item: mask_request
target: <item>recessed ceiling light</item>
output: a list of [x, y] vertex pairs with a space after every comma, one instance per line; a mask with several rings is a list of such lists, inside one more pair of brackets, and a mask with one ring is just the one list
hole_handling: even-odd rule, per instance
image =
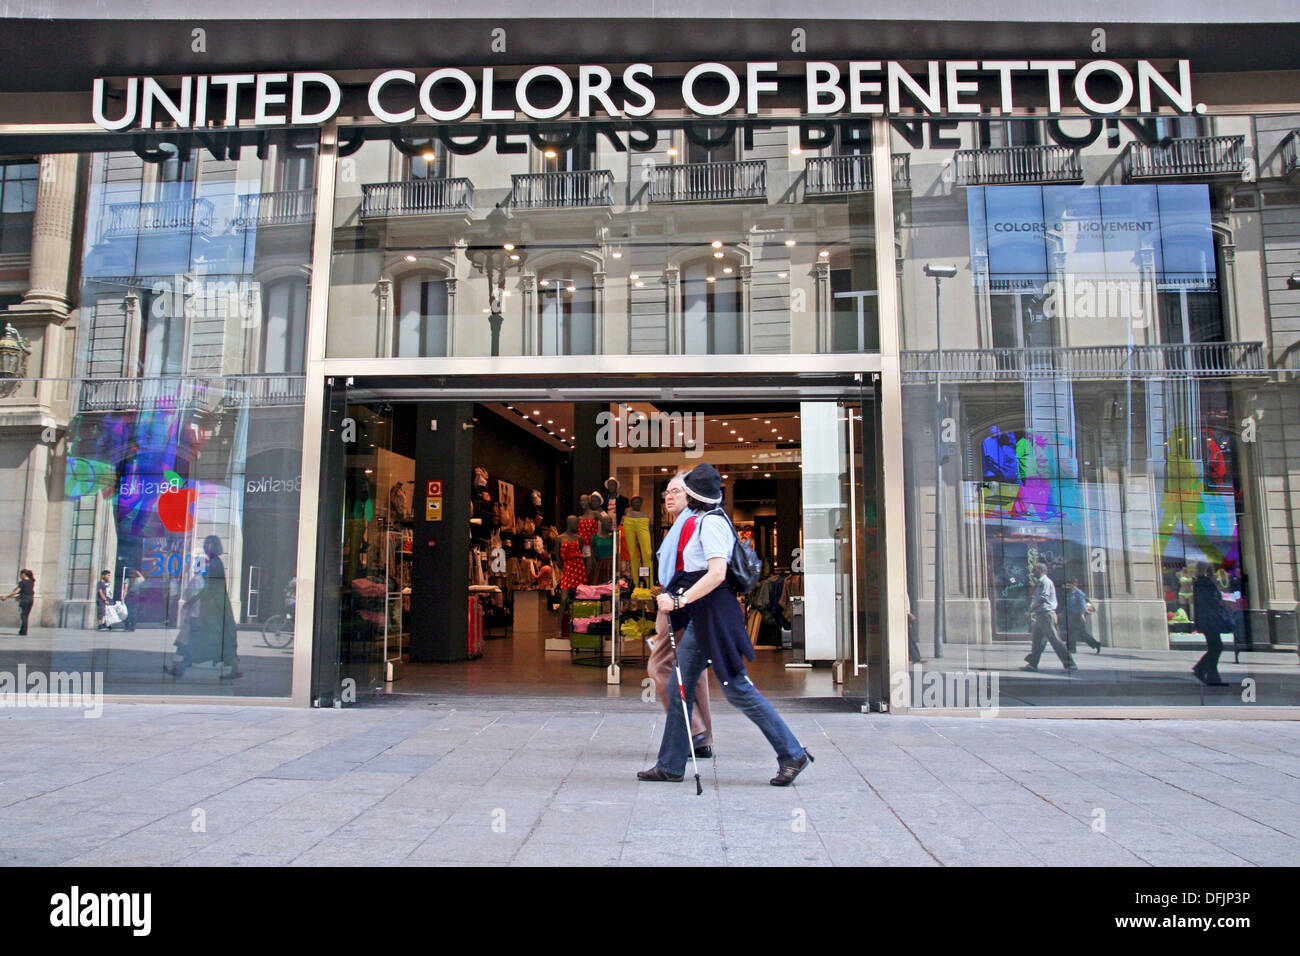
[[771, 472], [767, 472], [763, 474], [765, 478], [770, 478], [771, 476]]
[[611, 253], [612, 258], [617, 259], [621, 259], [624, 254], [620, 251], [617, 250]]
[[784, 279], [788, 277], [788, 273], [784, 272], [780, 272], [779, 274], [778, 272], [778, 277]]
[[557, 158], [557, 152], [553, 149], [548, 149], [544, 151], [544, 156], [547, 158]]
[[511, 242], [507, 242], [503, 244], [503, 250], [510, 251], [515, 249], [515, 244]]
[[666, 154], [669, 156], [674, 156], [678, 155], [678, 151], [676, 147], [670, 146], [666, 150]]
[[730, 274], [733, 272], [733, 268], [729, 266], [725, 266], [723, 270], [724, 274]]
[[713, 253], [715, 259], [721, 259], [725, 256], [724, 255], [721, 251]]
[[509, 257], [511, 261], [519, 261], [521, 258], [520, 254], [516, 253], [512, 253]]
[[786, 239], [784, 244], [788, 247], [792, 247], [795, 246], [797, 241], [794, 239]]
[[422, 158], [426, 160], [433, 160], [436, 158], [436, 154], [431, 151], [427, 151], [422, 154]]
[[415, 262], [417, 258], [415, 255], [409, 255], [404, 256], [405, 261], [410, 262]]
[[821, 250], [819, 253], [819, 257], [825, 258], [829, 257], [830, 253], [828, 250]]
[[643, 281], [638, 281], [634, 283], [634, 286], [638, 288], [643, 288], [645, 284]]
[[756, 464], [754, 464], [751, 466], [753, 470], [757, 470], [759, 466]]
[[575, 287], [574, 285], [570, 285], [566, 287], [566, 291], [570, 293], [574, 292], [575, 291]]
[[714, 240], [711, 244], [712, 248], [718, 249], [722, 247], [723, 243], [718, 240]]
[[540, 411], [539, 410], [535, 410], [531, 413], [534, 415], [540, 415]]
[[714, 275], [710, 275], [705, 278], [708, 283], [713, 283], [717, 281]]
[[775, 433], [779, 430], [777, 428], [773, 428], [772, 427], [771, 432]]
[[737, 433], [736, 430], [732, 429], [731, 431], [730, 429], [730, 434], [734, 434], [733, 435]]
[[632, 280], [636, 280], [640, 278], [639, 274], [635, 273], [630, 273], [629, 278]]
[[553, 420], [549, 419], [545, 421], [547, 421], [547, 424], [553, 424]]

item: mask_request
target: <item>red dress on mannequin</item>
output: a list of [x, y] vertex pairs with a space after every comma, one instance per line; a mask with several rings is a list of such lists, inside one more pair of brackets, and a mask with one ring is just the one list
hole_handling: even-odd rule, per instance
[[563, 574], [561, 584], [561, 589], [572, 589], [587, 583], [587, 573], [585, 560], [582, 555], [582, 545], [581, 541], [561, 540], [560, 545], [560, 556], [563, 563]]

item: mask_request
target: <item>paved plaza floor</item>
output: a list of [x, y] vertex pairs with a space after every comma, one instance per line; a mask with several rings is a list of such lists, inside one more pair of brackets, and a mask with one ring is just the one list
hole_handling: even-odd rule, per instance
[[1293, 865], [1300, 863], [1300, 721], [1080, 720], [863, 715], [826, 702], [779, 702], [792, 728], [817, 759], [792, 788], [770, 787], [775, 761], [759, 731], [719, 699], [715, 709], [717, 758], [701, 762], [704, 796], [691, 783], [638, 783], [634, 773], [653, 764], [664, 720], [661, 710], [638, 699], [410, 697], [340, 711], [223, 705], [107, 704], [98, 720], [71, 709], [0, 709], [0, 862], [10, 865], [651, 865], [791, 865], [1020, 866]]

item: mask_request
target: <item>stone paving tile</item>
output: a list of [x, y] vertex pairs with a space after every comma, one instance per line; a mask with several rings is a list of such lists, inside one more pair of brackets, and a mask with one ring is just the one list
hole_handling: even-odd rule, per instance
[[410, 859], [453, 859], [498, 863], [507, 863], [512, 859], [530, 833], [527, 829], [521, 828], [514, 829], [507, 827], [504, 832], [495, 832], [490, 825], [476, 826], [453, 826], [443, 825], [411, 852]]
[[583, 866], [613, 866], [618, 864], [624, 850], [623, 845], [619, 843], [597, 844], [567, 844], [561, 845], [544, 843], [538, 840], [530, 840], [522, 846], [511, 862], [515, 866], [553, 866], [560, 867]]
[[[516, 701], [314, 712], [256, 707], [117, 705], [90, 727], [55, 713], [21, 715], [23, 742], [0, 741], [0, 865], [82, 862], [111, 864], [326, 865], [339, 862], [559, 865], [753, 864], [934, 865], [1099, 865], [1202, 862], [1293, 866], [1300, 858], [1300, 723], [1039, 721], [793, 714], [791, 726], [819, 758], [794, 788], [769, 788], [774, 762], [766, 744], [738, 714], [716, 714], [719, 758], [699, 764], [705, 794], [697, 797], [691, 779], [677, 786], [639, 783], [633, 774], [652, 763], [662, 729], [662, 713], [555, 700], [515, 712]], [[193, 833], [194, 810], [203, 810], [206, 830]], [[1104, 810], [1105, 832], [1093, 831], [1097, 809]]]

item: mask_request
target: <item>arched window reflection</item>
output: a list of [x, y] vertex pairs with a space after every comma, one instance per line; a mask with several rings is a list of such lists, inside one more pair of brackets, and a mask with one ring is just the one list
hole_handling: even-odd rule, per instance
[[681, 269], [683, 332], [683, 351], [687, 354], [739, 354], [742, 350], [743, 337], [742, 333], [743, 311], [738, 262], [729, 257], [715, 258], [688, 261]]
[[595, 353], [595, 291], [592, 271], [576, 266], [561, 266], [544, 270], [538, 277], [538, 291], [540, 336], [539, 355], [590, 355]]
[[262, 291], [263, 316], [261, 346], [261, 371], [265, 373], [281, 373], [302, 374], [305, 367], [305, 342], [308, 292], [306, 279], [301, 276], [268, 283]]
[[400, 357], [440, 357], [447, 355], [448, 313], [449, 301], [447, 283], [444, 278], [425, 273], [405, 276], [396, 283], [396, 293], [393, 355]]

